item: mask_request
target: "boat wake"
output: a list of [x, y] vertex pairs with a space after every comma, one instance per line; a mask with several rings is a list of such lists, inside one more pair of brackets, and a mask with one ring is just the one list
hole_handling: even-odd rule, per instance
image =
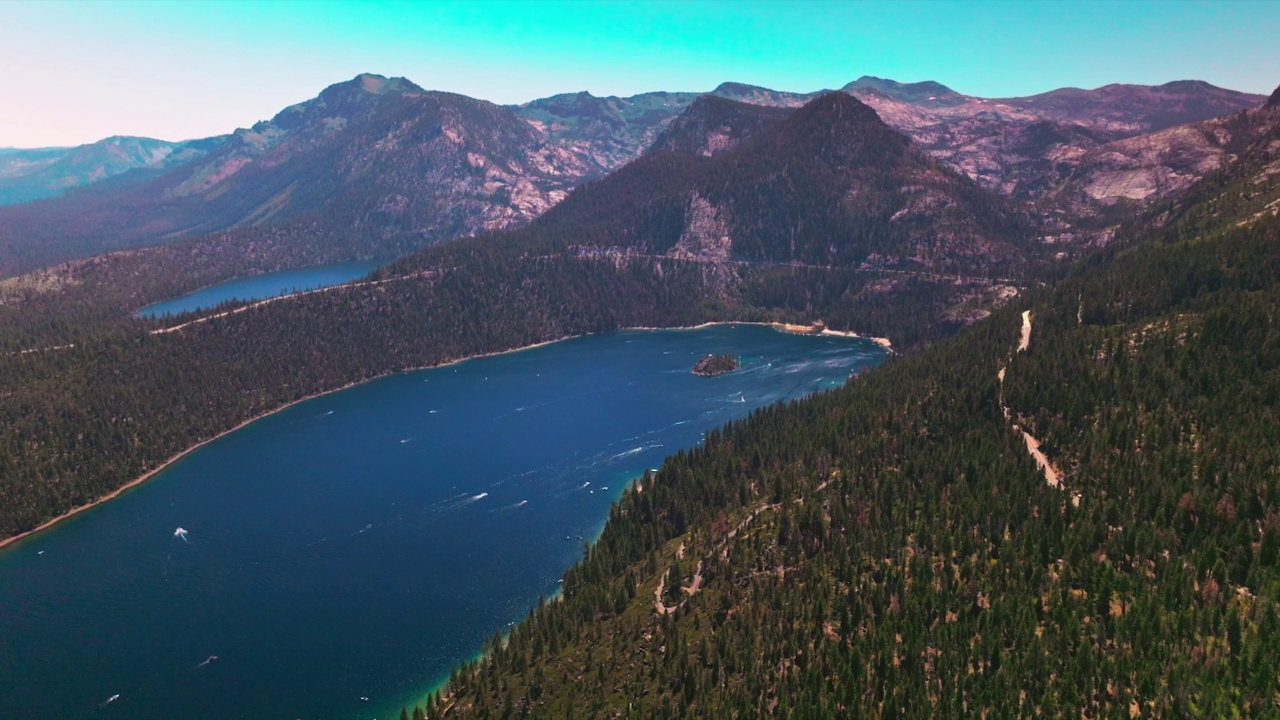
[[649, 450], [663, 447], [663, 443], [653, 443], [646, 445], [638, 446], [616, 454], [610, 457], [610, 460], [616, 460], [635, 455]]

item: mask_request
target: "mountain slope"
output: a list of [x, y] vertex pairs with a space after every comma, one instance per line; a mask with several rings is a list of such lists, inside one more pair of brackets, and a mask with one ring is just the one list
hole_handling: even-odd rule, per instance
[[[937, 82], [904, 83], [865, 75], [841, 88], [874, 108], [885, 122], [912, 137], [927, 151], [1002, 194], [1031, 198], [1043, 195], [1065, 179], [1082, 153], [1111, 141], [1143, 135], [1179, 125], [1227, 115], [1262, 103], [1265, 97], [1228, 90], [1197, 81], [1180, 81], [1158, 86], [1111, 85], [1093, 90], [1063, 89], [1025, 98], [987, 99], [960, 94]], [[534, 101], [516, 109], [520, 115], [548, 132], [551, 140], [596, 164], [596, 176], [639, 155], [674, 117], [697, 98], [696, 93], [654, 93], [625, 98], [597, 98], [585, 92]], [[784, 92], [740, 83], [723, 83], [708, 94], [741, 102], [780, 107], [797, 107], [821, 94]]]
[[[573, 155], [545, 142], [540, 134], [505, 108], [453, 94], [424, 91], [406, 80], [364, 75], [325, 90], [313, 100], [286, 109], [270, 120], [236, 132], [216, 151], [143, 184], [93, 186], [60, 198], [0, 209], [0, 271], [11, 273], [65, 259], [124, 247], [162, 243], [223, 230], [303, 222], [319, 216], [325, 234], [363, 238], [372, 248], [408, 237], [411, 246], [527, 220], [551, 206], [586, 170]], [[305, 234], [314, 234], [316, 223], [309, 223]]]
[[[636, 253], [718, 261], [798, 263], [824, 267], [918, 270], [997, 275], [1025, 262], [1025, 232], [1015, 213], [1002, 201], [916, 149], [906, 137], [886, 126], [870, 108], [845, 93], [828, 93], [780, 119], [780, 111], [721, 100], [702, 101], [663, 139], [663, 146], [603, 180], [584, 185], [528, 232], [532, 239], [566, 238], [584, 251]], [[719, 128], [736, 126], [756, 130], [736, 146], [711, 157], [703, 157], [709, 144], [726, 142]]]
[[[1007, 195], [1036, 199], [1058, 186], [1088, 151], [1112, 141], [1142, 136], [1174, 126], [1219, 117], [1262, 104], [1263, 96], [1227, 90], [1197, 81], [1181, 81], [1159, 86], [1110, 85], [1094, 90], [1064, 89], [1025, 98], [987, 99], [957, 94], [937, 84], [921, 84], [925, 88], [909, 92], [892, 88], [904, 87], [890, 81], [864, 78], [844, 88], [872, 106], [886, 122], [910, 135], [933, 155], [955, 166], [985, 186]], [[919, 98], [925, 92], [940, 92], [951, 93]]]
[[[636, 158], [655, 142], [673, 119], [681, 115], [704, 94], [693, 92], [655, 92], [626, 97], [596, 97], [585, 91], [535, 100], [513, 108], [517, 114], [546, 135], [549, 141], [572, 153], [591, 169], [582, 178], [596, 179]], [[706, 95], [744, 103], [776, 107], [797, 107], [818, 95], [783, 92], [739, 83], [723, 83]]]
[[683, 113], [671, 122], [645, 151], [649, 154], [667, 152], [708, 157], [728, 150], [747, 138], [768, 129], [790, 114], [790, 108], [761, 106], [732, 101], [716, 95], [704, 95], [695, 100]]
[[1203, 178], [1231, 167], [1237, 158], [1280, 122], [1280, 108], [1263, 106], [1200, 122], [1170, 128], [1146, 135], [1111, 142], [1093, 149], [1080, 156], [1073, 171], [1050, 196], [1054, 203], [1079, 209], [1091, 204], [1110, 205], [1119, 202], [1145, 204], [1172, 196]]
[[[1262, 104], [1266, 97], [1228, 90], [1197, 81], [1179, 81], [1160, 86], [1110, 85], [1092, 90], [1066, 88], [1028, 97], [988, 99], [961, 94], [935, 81], [904, 83], [865, 75], [841, 88], [874, 108], [884, 121], [909, 136], [936, 157], [946, 161], [994, 191], [1022, 197], [1038, 197], [1058, 186], [1081, 154], [1105, 143], [1233, 113]], [[516, 111], [548, 131], [553, 141], [581, 155], [593, 157], [600, 173], [636, 157], [697, 94], [652, 94], [629, 97], [596, 97], [584, 93], [534, 100]], [[778, 91], [726, 81], [709, 94], [751, 104], [795, 108], [821, 94]]]
[[223, 138], [186, 141], [177, 143], [138, 137], [110, 137], [95, 143], [69, 148], [53, 148], [26, 150], [15, 149], [0, 151], [0, 206], [55, 196], [70, 188], [91, 184], [137, 169], [163, 170], [200, 158], [218, 146]]
[[600, 539], [564, 579], [562, 601], [543, 605], [508, 636], [489, 643], [485, 659], [455, 673], [446, 692], [417, 711], [428, 717], [564, 716], [762, 717], [963, 716], [1005, 713], [1059, 717], [1269, 716], [1276, 713], [1280, 683], [1273, 666], [1280, 651], [1280, 504], [1278, 483], [1280, 364], [1280, 221], [1270, 215], [1239, 227], [1233, 215], [1213, 211], [1216, 223], [1193, 235], [1172, 236], [1094, 257], [1056, 287], [1003, 310], [951, 341], [861, 377], [839, 391], [764, 411], [708, 436], [702, 447], [670, 458], [617, 504]]
[[548, 141], [575, 155], [589, 168], [583, 178], [597, 178], [633, 159], [652, 143], [664, 127], [698, 97], [699, 93], [649, 93], [628, 97], [596, 97], [585, 91], [535, 100], [512, 109], [520, 117], [546, 136]]

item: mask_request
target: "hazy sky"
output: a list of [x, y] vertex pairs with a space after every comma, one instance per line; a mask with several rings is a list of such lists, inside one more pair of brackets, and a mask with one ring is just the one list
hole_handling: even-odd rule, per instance
[[427, 89], [449, 90], [502, 103], [516, 103], [560, 92], [586, 90], [599, 95], [628, 95], [651, 90], [709, 90], [726, 79], [799, 92], [838, 86], [865, 74], [907, 81], [934, 79], [965, 93], [986, 96], [1026, 95], [1064, 86], [1094, 87], [1113, 82], [1156, 84], [1189, 77], [1236, 89], [1268, 93], [1280, 82], [1280, 1], [1192, 2], [1002, 0], [981, 2], [693, 2], [499, 2], [157, 2], [0, 2], [0, 146], [26, 147], [79, 144], [118, 133], [176, 140], [220, 134], [251, 124], [360, 72], [405, 76]]

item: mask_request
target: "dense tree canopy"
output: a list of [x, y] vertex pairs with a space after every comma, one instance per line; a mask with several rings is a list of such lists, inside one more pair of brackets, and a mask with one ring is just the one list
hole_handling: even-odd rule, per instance
[[[1280, 373], [1280, 267], [1280, 223], [1272, 222], [1183, 241], [1142, 245], [1080, 270], [1053, 290], [1001, 311], [959, 337], [862, 377], [839, 391], [758, 413], [708, 437], [703, 447], [670, 458], [617, 504], [601, 540], [565, 578], [563, 601], [545, 604], [506, 639], [490, 642], [486, 659], [458, 671], [445, 692], [419, 709], [428, 717], [908, 717], [987, 714], [1110, 717], [1270, 715], [1280, 712], [1280, 474]], [[1060, 488], [1047, 484], [1011, 422], [1034, 434], [1063, 478]], [[1027, 352], [1017, 352], [1021, 306], [1032, 311], [1033, 331]]]

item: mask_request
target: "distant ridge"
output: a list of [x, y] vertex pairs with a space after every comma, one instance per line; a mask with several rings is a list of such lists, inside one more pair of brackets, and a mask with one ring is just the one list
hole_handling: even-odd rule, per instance
[[[185, 144], [157, 163], [158, 150], [117, 166], [112, 138], [99, 143], [112, 158], [52, 178], [53, 190], [39, 190], [33, 175], [16, 179], [3, 168], [39, 169], [78, 150], [0, 151], [0, 196], [8, 189], [19, 199], [47, 198], [0, 209], [0, 277], [115, 250], [166, 244], [194, 237], [229, 234], [215, 243], [242, 247], [265, 265], [332, 262], [360, 257], [398, 255], [439, 241], [524, 223], [556, 204], [574, 187], [609, 174], [642, 155], [702, 93], [654, 92], [627, 97], [598, 97], [586, 92], [562, 94], [516, 106], [499, 106], [457, 94], [426, 90], [405, 78], [364, 73], [326, 88], [313, 99], [284, 108], [275, 117], [217, 138]], [[887, 125], [913, 139], [922, 150], [998, 194], [1025, 200], [1051, 196], [1076, 170], [1081, 158], [1106, 144], [1262, 105], [1267, 97], [1223, 89], [1198, 81], [1178, 81], [1159, 86], [1110, 85], [1094, 90], [1062, 89], [1026, 98], [984, 99], [962, 94], [937, 81], [905, 82], [865, 75], [842, 88], [871, 107]], [[749, 113], [714, 126], [693, 114], [682, 131], [663, 140], [689, 143], [678, 151], [703, 155], [723, 152], [764, 127], [766, 115]], [[790, 92], [725, 81], [709, 95], [758, 106], [796, 108], [822, 94]], [[1064, 242], [1089, 241], [1070, 232], [1070, 226], [1097, 213], [1094, 197], [1146, 193], [1122, 178], [1061, 210]], [[1153, 200], [1204, 175], [1193, 166], [1173, 183], [1157, 183], [1140, 201]]]
[[737, 101], [755, 104], [793, 107], [797, 107], [826, 91], [802, 93], [775, 90], [758, 86], [735, 82], [723, 82], [709, 94]]
[[846, 85], [841, 89], [850, 93], [869, 89], [878, 91], [891, 97], [913, 103], [949, 103], [962, 101], [961, 95], [943, 84], [933, 81], [925, 81], [910, 83], [901, 83], [894, 80], [865, 75]]
[[73, 188], [93, 184], [138, 170], [167, 170], [202, 157], [224, 141], [226, 136], [197, 140], [171, 142], [144, 137], [112, 136], [93, 143], [67, 148], [0, 149], [0, 205], [27, 202], [55, 196]]
[[313, 99], [284, 108], [272, 118], [235, 131], [206, 156], [135, 183], [99, 183], [60, 197], [0, 209], [0, 276], [124, 248], [161, 245], [203, 235], [234, 232], [260, 254], [267, 243], [283, 244], [312, 264], [361, 256], [398, 255], [437, 241], [516, 224], [537, 216], [556, 202], [588, 171], [581, 158], [546, 142], [545, 136], [506, 107], [452, 93], [428, 91], [405, 79], [363, 74], [325, 88]]

